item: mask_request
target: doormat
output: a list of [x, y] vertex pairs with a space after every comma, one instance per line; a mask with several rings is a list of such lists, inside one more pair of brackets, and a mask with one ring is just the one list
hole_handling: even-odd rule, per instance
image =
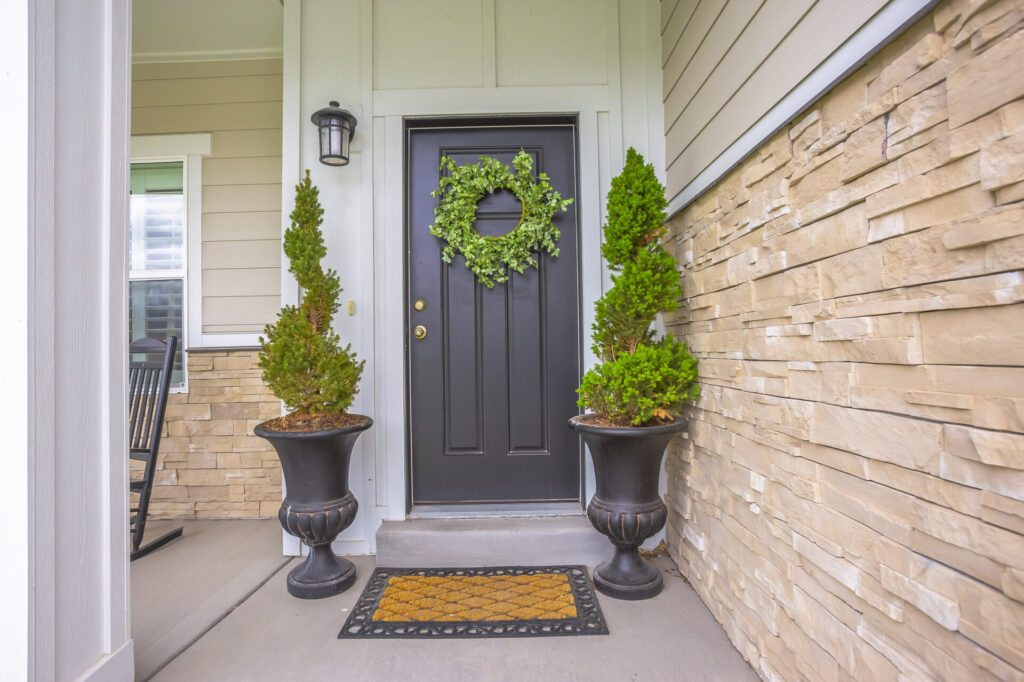
[[338, 638], [451, 638], [603, 635], [609, 632], [586, 569], [582, 566], [407, 569], [376, 568], [340, 633]]

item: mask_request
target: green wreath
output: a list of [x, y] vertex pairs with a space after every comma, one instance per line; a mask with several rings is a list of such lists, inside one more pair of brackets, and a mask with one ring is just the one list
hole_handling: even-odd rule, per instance
[[[441, 199], [434, 213], [434, 224], [428, 226], [431, 234], [445, 241], [442, 257], [446, 263], [451, 263], [456, 253], [462, 254], [467, 268], [489, 289], [497, 282], [507, 282], [510, 269], [522, 274], [526, 268], [538, 265], [531, 252], [542, 248], [553, 256], [558, 256], [559, 250], [556, 245], [561, 233], [551, 220], [557, 211], [565, 211], [574, 199], [562, 199], [550, 184], [548, 176], [541, 172], [535, 181], [532, 173], [533, 159], [522, 149], [511, 162], [515, 172], [495, 158], [481, 156], [478, 163], [459, 166], [451, 158], [442, 157], [440, 168], [442, 172], [439, 187], [430, 194]], [[481, 235], [473, 228], [478, 201], [498, 189], [507, 189], [513, 192], [522, 204], [522, 214], [518, 225], [508, 233], [495, 237]]]

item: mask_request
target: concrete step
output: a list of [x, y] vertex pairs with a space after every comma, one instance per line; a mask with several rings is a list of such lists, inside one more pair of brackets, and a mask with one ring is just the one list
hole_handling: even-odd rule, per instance
[[595, 565], [611, 556], [613, 548], [608, 539], [596, 531], [583, 514], [570, 516], [455, 518], [421, 518], [402, 521], [384, 521], [376, 534], [378, 566], [400, 568], [556, 565]]

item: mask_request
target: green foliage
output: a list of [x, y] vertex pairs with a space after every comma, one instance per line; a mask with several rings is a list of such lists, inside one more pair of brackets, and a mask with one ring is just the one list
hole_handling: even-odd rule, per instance
[[696, 362], [684, 345], [671, 336], [655, 342], [651, 325], [659, 313], [675, 311], [682, 293], [675, 260], [659, 243], [666, 218], [664, 188], [656, 178], [653, 166], [631, 147], [622, 173], [613, 180], [607, 203], [608, 222], [604, 229], [602, 252], [612, 273], [613, 287], [596, 303], [592, 349], [603, 363], [584, 375], [579, 391], [581, 407], [588, 407], [615, 424], [638, 426], [678, 410], [686, 399], [695, 399], [698, 394]]
[[[464, 257], [466, 266], [488, 287], [493, 287], [495, 282], [506, 282], [509, 277], [508, 269], [521, 273], [528, 267], [538, 265], [531, 251], [543, 249], [555, 257], [559, 252], [556, 244], [561, 234], [551, 221], [556, 211], [565, 211], [574, 199], [564, 199], [553, 189], [546, 174], [540, 173], [535, 182], [532, 171], [533, 159], [522, 149], [512, 162], [514, 172], [495, 158], [482, 156], [478, 163], [459, 166], [450, 158], [442, 157], [440, 168], [442, 172], [439, 187], [430, 194], [441, 199], [434, 213], [434, 224], [428, 227], [432, 235], [447, 241], [442, 253], [443, 260], [449, 264], [457, 253]], [[522, 204], [522, 216], [516, 228], [504, 235], [493, 237], [480, 235], [473, 227], [477, 203], [488, 194], [499, 189], [507, 189], [513, 192]]]
[[318, 189], [312, 185], [308, 169], [305, 176], [296, 187], [295, 207], [290, 216], [292, 226], [285, 232], [283, 249], [290, 262], [289, 270], [303, 290], [302, 302], [297, 306], [289, 305], [282, 308], [275, 323], [266, 325], [265, 336], [260, 338], [262, 348], [259, 363], [263, 371], [263, 379], [278, 398], [297, 414], [326, 414], [343, 412], [349, 407], [356, 392], [364, 363], [357, 360], [349, 344], [342, 349], [338, 335], [333, 332], [331, 325], [341, 291], [338, 275], [332, 270], [323, 271], [320, 263], [327, 253], [321, 230], [323, 211], [318, 199]]
[[638, 346], [635, 352], [621, 355], [614, 361], [605, 362], [584, 375], [579, 391], [581, 404], [588, 406], [594, 411], [616, 423], [640, 425], [649, 420], [659, 410], [676, 409], [685, 400], [697, 397], [697, 361], [687, 351], [684, 345], [671, 336], [649, 345]]

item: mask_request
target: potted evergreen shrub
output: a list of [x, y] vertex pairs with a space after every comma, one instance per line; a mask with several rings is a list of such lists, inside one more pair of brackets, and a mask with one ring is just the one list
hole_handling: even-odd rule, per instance
[[671, 336], [656, 340], [652, 324], [659, 313], [675, 310], [682, 291], [674, 257], [659, 244], [666, 216], [664, 189], [643, 157], [631, 147], [622, 173], [613, 180], [607, 203], [607, 216], [602, 253], [612, 273], [613, 285], [597, 303], [591, 346], [601, 363], [584, 375], [579, 390], [579, 405], [593, 412], [570, 419], [570, 426], [581, 433], [593, 457], [597, 490], [587, 509], [590, 520], [615, 546], [615, 555], [595, 568], [593, 581], [599, 591], [617, 598], [635, 600], [650, 598], [660, 593], [663, 581], [658, 570], [638, 556], [639, 545], [663, 527], [668, 513], [657, 488], [664, 451], [672, 437], [686, 428], [687, 421], [677, 414], [685, 400], [698, 397], [696, 362], [683, 343]]
[[343, 347], [331, 327], [341, 290], [337, 273], [320, 267], [326, 251], [321, 228], [323, 211], [308, 172], [296, 187], [296, 199], [289, 229], [285, 233], [283, 247], [294, 275], [303, 293], [300, 305], [284, 305], [275, 323], [267, 325], [259, 362], [264, 381], [291, 412], [285, 416], [260, 423], [253, 433], [270, 441], [280, 457], [287, 494], [279, 511], [279, 519], [286, 531], [302, 540], [310, 548], [307, 560], [288, 573], [287, 588], [291, 595], [302, 598], [320, 598], [340, 593], [353, 584], [356, 574], [353, 563], [332, 553], [331, 542], [354, 521], [358, 506], [347, 481], [352, 448], [359, 435], [373, 424], [371, 418], [346, 412], [356, 394], [363, 366], [348, 346]]

